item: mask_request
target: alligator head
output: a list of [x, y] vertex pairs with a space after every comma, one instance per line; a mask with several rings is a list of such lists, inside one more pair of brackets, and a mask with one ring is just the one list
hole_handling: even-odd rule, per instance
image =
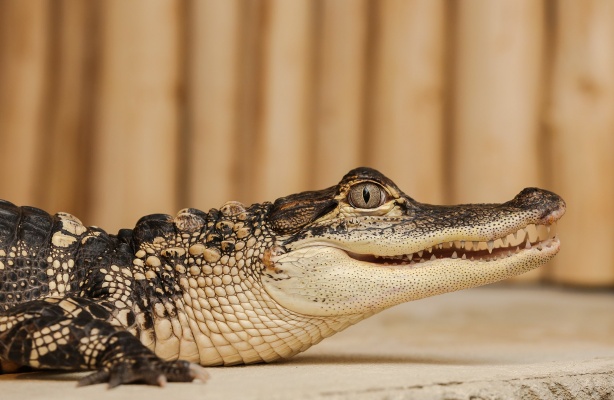
[[403, 302], [491, 283], [520, 274], [543, 265], [559, 251], [560, 243], [556, 235], [556, 223], [565, 211], [565, 202], [554, 193], [534, 188], [523, 189], [513, 200], [500, 204], [473, 204], [450, 206], [437, 206], [419, 203], [402, 192], [392, 181], [374, 169], [358, 168], [348, 173], [338, 185], [324, 190], [301, 193], [276, 200], [267, 218], [271, 229], [277, 233], [277, 245], [265, 252], [262, 282], [264, 289], [278, 304], [295, 313], [320, 317], [369, 314]]

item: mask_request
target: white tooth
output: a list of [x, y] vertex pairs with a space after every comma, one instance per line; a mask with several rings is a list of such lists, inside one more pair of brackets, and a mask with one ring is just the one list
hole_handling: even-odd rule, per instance
[[430, 247], [426, 249], [427, 252], [432, 253], [432, 247]]
[[489, 253], [492, 253], [494, 246], [494, 242], [491, 240], [487, 242], [488, 249]]
[[454, 259], [455, 259], [459, 256], [457, 256], [457, 252], [455, 250], [452, 254], [451, 258]]
[[467, 259], [466, 254], [463, 254], [461, 258], [464, 260], [466, 260]]
[[525, 244], [525, 249], [531, 249], [531, 245], [529, 239], [530, 238], [527, 238], [526, 245]]
[[410, 265], [412, 265], [416, 263], [415, 261], [411, 260], [409, 264]]
[[433, 254], [430, 259], [431, 260], [435, 260], [436, 258], [434, 254]]
[[426, 261], [424, 259], [419, 259], [421, 260], [418, 262], [422, 263]]
[[438, 250], [439, 249], [443, 249], [443, 244], [441, 243], [437, 245]]
[[516, 251], [514, 252], [519, 253], [520, 251], [520, 249], [518, 245], [516, 248]]
[[500, 239], [502, 243], [503, 246], [501, 247], [506, 247], [508, 246], [508, 242], [507, 237], [502, 238]]
[[472, 242], [473, 248], [476, 252], [479, 248], [479, 244], [482, 242], [474, 241]]
[[423, 253], [422, 249], [421, 251], [420, 251], [417, 253], [419, 257], [422, 257]]
[[527, 232], [527, 236], [528, 236], [531, 243], [535, 243], [538, 239], [538, 235], [537, 228], [534, 224], [530, 224], [532, 225], [527, 226], [526, 230]]
[[456, 247], [458, 249], [462, 248], [463, 246], [464, 248], [464, 243], [460, 241], [454, 241], [454, 247]]
[[526, 232], [523, 227], [522, 229], [518, 230], [515, 235], [515, 240], [514, 244], [517, 245], [523, 243], [526, 235]]
[[553, 222], [552, 225], [548, 226], [549, 230], [549, 237], [552, 238], [556, 237], [557, 231], [557, 223], [555, 222]]
[[537, 228], [538, 240], [542, 241], [547, 239], [549, 235], [548, 229], [547, 229], [545, 225], [538, 225]]
[[407, 258], [408, 260], [412, 260], [414, 255], [413, 253], [412, 253], [408, 255]]

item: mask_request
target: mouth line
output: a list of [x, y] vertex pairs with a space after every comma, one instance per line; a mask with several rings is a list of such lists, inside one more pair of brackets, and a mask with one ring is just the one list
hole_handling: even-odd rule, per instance
[[557, 250], [560, 243], [556, 235], [556, 221], [539, 224], [530, 224], [511, 234], [488, 241], [473, 241], [461, 240], [442, 242], [414, 253], [389, 256], [382, 256], [374, 254], [363, 254], [345, 251], [349, 257], [360, 261], [383, 266], [415, 266], [432, 261], [446, 259], [479, 262], [487, 262], [499, 260], [514, 256], [522, 252], [534, 249], [541, 251]]

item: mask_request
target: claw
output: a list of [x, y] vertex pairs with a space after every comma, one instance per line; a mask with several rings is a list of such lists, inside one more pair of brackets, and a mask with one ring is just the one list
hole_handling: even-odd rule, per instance
[[109, 381], [109, 371], [105, 370], [101, 370], [88, 375], [84, 377], [78, 381], [77, 386], [80, 387], [103, 383]]
[[125, 365], [120, 365], [117, 369], [110, 374], [110, 377], [108, 383], [108, 389], [111, 389], [116, 387], [126, 381], [126, 377], [129, 373], [129, 371], [123, 366]]
[[114, 378], [112, 377], [109, 381], [107, 387], [108, 389], [112, 389], [118, 386], [122, 383], [120, 379], [116, 377]]
[[189, 366], [189, 373], [190, 377], [194, 380], [197, 380], [203, 383], [205, 383], [210, 377], [210, 376], [206, 369], [197, 364], [191, 363]]
[[175, 361], [165, 362], [154, 358], [146, 362], [142, 359], [140, 363], [118, 363], [108, 369], [104, 369], [93, 373], [81, 379], [78, 383], [78, 387], [108, 382], [108, 388], [111, 389], [123, 384], [136, 383], [143, 383], [149, 385], [164, 387], [170, 382], [190, 382], [196, 380], [202, 382], [206, 382], [209, 378], [209, 374], [204, 368], [199, 365], [185, 361]]
[[163, 388], [166, 387], [167, 382], [167, 378], [163, 375], [159, 375], [156, 380], [156, 384], [161, 387]]

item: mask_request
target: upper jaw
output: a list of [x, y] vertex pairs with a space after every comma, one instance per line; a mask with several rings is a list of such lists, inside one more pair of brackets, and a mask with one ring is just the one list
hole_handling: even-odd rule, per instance
[[486, 241], [460, 240], [441, 242], [433, 246], [429, 246], [415, 252], [390, 256], [384, 256], [376, 254], [357, 253], [345, 250], [348, 256], [357, 260], [383, 266], [407, 266], [414, 267], [425, 266], [433, 261], [445, 259], [474, 262], [489, 262], [508, 258], [530, 250], [547, 253], [557, 253], [561, 244], [556, 234], [556, 221], [551, 224], [541, 225], [530, 224], [514, 233]]

